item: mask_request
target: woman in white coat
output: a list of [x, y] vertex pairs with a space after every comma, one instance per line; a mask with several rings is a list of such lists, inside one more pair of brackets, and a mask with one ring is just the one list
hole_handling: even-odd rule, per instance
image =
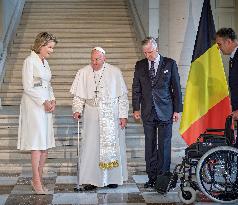
[[31, 150], [32, 178], [31, 184], [37, 194], [47, 194], [47, 189], [43, 186], [42, 177], [43, 168], [48, 155], [48, 150], [50, 148], [55, 147], [52, 113], [55, 109], [56, 103], [52, 87], [50, 82], [51, 78], [51, 73], [50, 68], [46, 59], [53, 53], [53, 49], [57, 42], [56, 38], [53, 35], [46, 32], [42, 32], [37, 35], [30, 55], [24, 61], [22, 72], [23, 93], [21, 101], [20, 110], [17, 148], [21, 150]]

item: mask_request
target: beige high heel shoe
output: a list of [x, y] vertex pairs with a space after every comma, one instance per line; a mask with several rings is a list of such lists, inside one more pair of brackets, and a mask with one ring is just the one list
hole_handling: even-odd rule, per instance
[[39, 195], [44, 195], [48, 194], [47, 191], [45, 191], [42, 187], [42, 190], [38, 189], [40, 188], [37, 189], [34, 185], [33, 181], [31, 181], [31, 185], [38, 196]]
[[42, 187], [43, 191], [47, 192], [46, 193], [50, 191], [42, 184]]
[[42, 188], [45, 192], [49, 192], [49, 190], [44, 186], [43, 181], [44, 180], [41, 180]]

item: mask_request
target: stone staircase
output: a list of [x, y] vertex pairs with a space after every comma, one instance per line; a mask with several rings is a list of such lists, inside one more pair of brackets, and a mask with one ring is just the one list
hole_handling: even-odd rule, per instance
[[[51, 0], [27, 0], [23, 12], [22, 18], [8, 56], [6, 68], [6, 74], [3, 85], [1, 87], [1, 93], [2, 105], [19, 105], [22, 92], [21, 77], [21, 72], [23, 61], [29, 54], [36, 35], [42, 31], [47, 31], [53, 33], [58, 38], [59, 42], [52, 57], [48, 59], [53, 75], [52, 83], [57, 101], [57, 105], [71, 105], [71, 97], [69, 89], [77, 70], [90, 63], [90, 52], [92, 47], [99, 46], [103, 47], [106, 51], [107, 62], [119, 67], [122, 71], [129, 90], [131, 90], [132, 79], [134, 66], [140, 55], [137, 48], [136, 39], [126, 0], [93, 0], [89, 1], [81, 0], [67, 0], [63, 1]], [[131, 92], [129, 92], [129, 97], [131, 97]]]
[[[55, 115], [54, 126], [56, 142], [56, 147], [50, 150], [49, 151], [49, 156], [47, 162], [47, 169], [56, 172], [70, 172], [71, 174], [76, 172], [77, 154], [77, 123], [73, 120], [70, 106], [61, 106], [56, 109]], [[26, 169], [27, 170], [31, 170], [30, 157], [30, 152], [25, 151], [25, 153], [16, 149], [17, 141], [18, 118], [19, 114], [19, 106], [5, 106], [0, 111], [0, 139], [1, 143], [0, 148], [0, 173], [19, 173]], [[128, 125], [126, 129], [127, 159], [128, 157], [128, 168], [131, 173], [144, 171], [144, 140], [143, 129], [141, 125], [135, 123], [130, 115]], [[80, 129], [81, 127], [81, 121], [80, 123]], [[81, 134], [80, 139], [81, 141]]]
[[[77, 70], [90, 63], [90, 52], [92, 47], [97, 46], [103, 47], [106, 51], [107, 62], [117, 66], [122, 70], [129, 92], [129, 98], [131, 98], [131, 87], [135, 62], [141, 57], [137, 47], [136, 39], [126, 0], [26, 0], [26, 2], [20, 24], [15, 37], [12, 42], [6, 65], [6, 74], [3, 81], [0, 94], [2, 105], [0, 112], [0, 173], [19, 173], [26, 169], [30, 169], [30, 152], [21, 152], [16, 149], [17, 139], [18, 120], [20, 99], [22, 94], [21, 71], [24, 58], [29, 55], [31, 46], [37, 33], [44, 31], [48, 31], [56, 35], [59, 41], [54, 53], [50, 59], [48, 59], [52, 72], [53, 77], [52, 82], [57, 103], [57, 108], [55, 114], [55, 121], [54, 125], [56, 142], [57, 147], [49, 151], [46, 169], [57, 172], [75, 173], [77, 160], [77, 124], [73, 120], [71, 110], [72, 96], [68, 93]], [[142, 127], [140, 123], [135, 123], [130, 114], [128, 126], [126, 130], [126, 136], [128, 163], [128, 168], [131, 173], [145, 171], [144, 154], [144, 137]]]

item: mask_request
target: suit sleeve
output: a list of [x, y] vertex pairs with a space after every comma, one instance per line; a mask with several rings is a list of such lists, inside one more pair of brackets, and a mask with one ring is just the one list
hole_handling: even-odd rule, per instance
[[33, 84], [33, 63], [31, 59], [26, 59], [24, 62], [22, 72], [22, 80], [24, 92], [29, 96], [30, 96], [33, 101], [37, 104], [42, 106], [46, 99], [42, 96], [41, 96], [40, 92], [39, 92], [34, 88]]
[[133, 80], [132, 89], [132, 102], [133, 112], [136, 111], [140, 111], [140, 107], [142, 92], [140, 80], [139, 75], [139, 70], [138, 61], [135, 66], [134, 76]]
[[173, 61], [171, 74], [172, 76], [172, 81], [171, 86], [172, 86], [171, 90], [172, 88], [173, 102], [173, 106], [174, 112], [182, 112], [182, 97], [180, 81], [180, 77], [178, 72], [178, 68], [176, 63], [177, 62]]

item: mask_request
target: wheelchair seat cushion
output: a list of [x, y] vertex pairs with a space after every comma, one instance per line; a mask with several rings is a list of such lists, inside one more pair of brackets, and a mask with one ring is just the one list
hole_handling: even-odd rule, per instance
[[192, 144], [188, 147], [185, 150], [185, 156], [189, 159], [199, 159], [209, 150], [215, 147], [225, 145], [224, 142], [224, 140], [219, 139], [219, 140], [211, 142], [212, 141], [204, 142], [197, 142]]

